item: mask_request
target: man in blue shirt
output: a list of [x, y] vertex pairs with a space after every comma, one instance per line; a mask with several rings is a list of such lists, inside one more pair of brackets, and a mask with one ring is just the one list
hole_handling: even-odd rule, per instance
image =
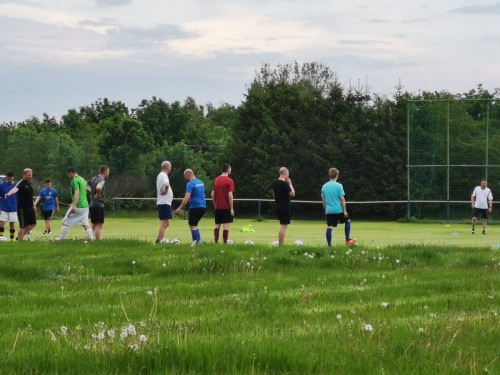
[[10, 228], [10, 241], [14, 241], [15, 233], [15, 223], [18, 219], [17, 212], [17, 197], [15, 194], [7, 198], [4, 197], [11, 189], [15, 187], [14, 176], [12, 172], [6, 172], [6, 180], [0, 183], [0, 237], [4, 238], [4, 234], [5, 226], [6, 222], [9, 222]]
[[51, 234], [51, 221], [53, 214], [55, 210], [59, 211], [59, 207], [58, 194], [56, 189], [52, 188], [51, 180], [46, 178], [45, 183], [45, 188], [41, 189], [34, 203], [36, 207], [39, 202], [42, 201], [42, 216], [45, 221], [45, 229], [43, 234]]
[[204, 215], [206, 209], [205, 190], [203, 182], [195, 177], [194, 172], [190, 169], [186, 169], [184, 172], [184, 177], [188, 182], [186, 186], [186, 193], [180, 205], [175, 212], [176, 214], [180, 214], [189, 201], [190, 206], [189, 213], [189, 224], [193, 240], [192, 245], [201, 244], [201, 235], [199, 231], [198, 224], [201, 219]]
[[357, 242], [357, 240], [350, 237], [351, 223], [346, 209], [345, 194], [342, 184], [338, 183], [337, 180], [339, 173], [338, 169], [334, 168], [330, 168], [329, 173], [330, 181], [324, 184], [321, 192], [322, 200], [325, 211], [327, 223], [326, 238], [328, 246], [331, 246], [333, 227], [337, 227], [337, 223], [345, 224], [345, 244], [349, 246]]

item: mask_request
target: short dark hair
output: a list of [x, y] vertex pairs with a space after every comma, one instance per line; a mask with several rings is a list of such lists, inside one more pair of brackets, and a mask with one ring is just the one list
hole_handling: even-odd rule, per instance
[[74, 168], [76, 167], [71, 167], [73, 166], [67, 168], [67, 173], [77, 173], [76, 169]]
[[226, 163], [224, 163], [222, 168], [222, 172], [229, 172], [227, 171], [231, 168], [230, 164]]
[[13, 172], [10, 171], [6, 173], [6, 177], [14, 177], [14, 176]]
[[99, 168], [99, 173], [105, 173], [109, 168], [109, 166], [105, 165], [101, 165]]
[[45, 183], [51, 183], [51, 179], [47, 178], [46, 180], [45, 178]]

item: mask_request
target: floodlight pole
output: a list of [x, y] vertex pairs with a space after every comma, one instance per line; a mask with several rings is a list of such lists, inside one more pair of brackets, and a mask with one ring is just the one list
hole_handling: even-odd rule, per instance
[[410, 219], [411, 215], [410, 184], [410, 104], [411, 102], [410, 99], [407, 103], [407, 202], [406, 206], [407, 210], [407, 219]]
[[446, 202], [446, 216], [447, 220], [450, 220], [450, 101], [448, 101], [447, 104], [447, 195]]

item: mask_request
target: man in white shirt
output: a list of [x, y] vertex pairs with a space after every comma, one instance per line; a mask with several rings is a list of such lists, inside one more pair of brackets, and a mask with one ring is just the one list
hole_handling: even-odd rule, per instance
[[171, 163], [168, 161], [163, 161], [161, 165], [161, 172], [158, 174], [156, 182], [157, 192], [157, 207], [160, 221], [160, 225], [158, 235], [156, 241], [157, 244], [161, 242], [164, 238], [164, 234], [169, 225], [169, 220], [172, 219], [172, 207], [173, 193], [169, 181], [168, 174], [171, 170]]
[[471, 205], [473, 210], [472, 225], [472, 234], [475, 234], [475, 225], [479, 214], [481, 214], [483, 227], [482, 234], [486, 236], [486, 230], [488, 218], [488, 214], [492, 212], [492, 204], [493, 198], [491, 190], [487, 186], [487, 180], [482, 178], [480, 186], [476, 186], [471, 196]]

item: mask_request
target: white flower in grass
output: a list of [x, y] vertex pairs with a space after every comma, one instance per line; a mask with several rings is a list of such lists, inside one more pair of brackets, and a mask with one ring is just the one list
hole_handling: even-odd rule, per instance
[[367, 323], [367, 324], [364, 325], [364, 330], [368, 332], [373, 332], [373, 327], [372, 325]]
[[135, 267], [136, 262], [134, 259], [132, 262], [133, 267], [134, 265]]
[[148, 324], [146, 322], [142, 321], [139, 323], [141, 327], [144, 327]]
[[162, 267], [166, 268], [167, 266], [165, 262], [164, 264], [163, 262]]
[[421, 334], [425, 332], [424, 328], [420, 327], [418, 330], [418, 333]]
[[398, 264], [400, 264], [400, 260], [398, 258], [396, 261], [396, 264], [400, 265]]
[[64, 335], [68, 334], [67, 333], [68, 328], [66, 326], [62, 326], [61, 329], [60, 328], [62, 334]]
[[382, 302], [381, 304], [382, 308], [387, 309], [389, 307], [389, 303], [387, 302]]
[[97, 334], [97, 339], [99, 340], [103, 340], [105, 337], [105, 333], [103, 332], [99, 332], [98, 336]]
[[251, 267], [251, 263], [249, 262], [247, 262], [246, 265], [249, 269]]
[[148, 290], [147, 293], [148, 296], [153, 296], [153, 292], [150, 290]]
[[342, 315], [341, 314], [337, 314], [336, 316], [337, 320], [341, 320], [342, 319]]
[[97, 340], [98, 336], [98, 335], [94, 333], [90, 336], [95, 340]]
[[107, 332], [107, 333], [110, 338], [114, 338], [115, 336], [115, 331], [113, 329], [109, 329]]
[[144, 342], [146, 342], [147, 341], [147, 337], [145, 335], [141, 335], [140, 334], [139, 341]]
[[136, 329], [134, 325], [130, 324], [127, 327], [127, 333], [130, 335], [135, 336], [136, 334]]
[[125, 340], [128, 336], [128, 333], [126, 328], [122, 330], [120, 334], [120, 338], [121, 340]]
[[129, 350], [130, 349], [134, 351], [137, 351], [139, 349], [139, 345], [135, 344], [133, 344], [129, 346]]

